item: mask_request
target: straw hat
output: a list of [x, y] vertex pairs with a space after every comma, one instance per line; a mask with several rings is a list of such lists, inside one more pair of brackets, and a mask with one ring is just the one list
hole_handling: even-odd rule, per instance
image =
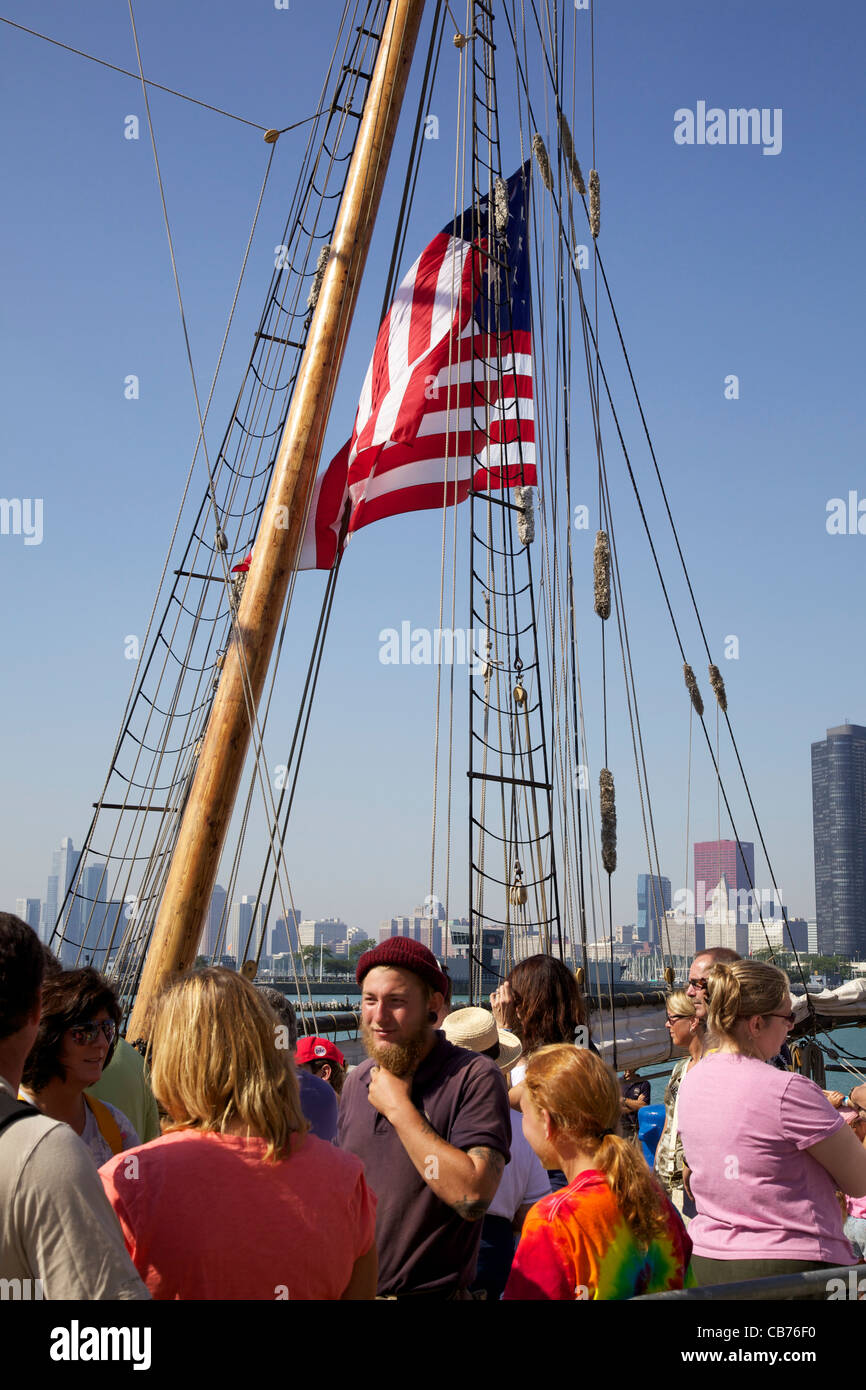
[[441, 1029], [452, 1044], [475, 1052], [485, 1052], [499, 1044], [499, 1055], [496, 1061], [501, 1070], [506, 1071], [513, 1067], [522, 1053], [522, 1044], [514, 1034], [498, 1027], [492, 1015], [488, 1010], [477, 1007], [465, 1007], [449, 1014], [442, 1023]]

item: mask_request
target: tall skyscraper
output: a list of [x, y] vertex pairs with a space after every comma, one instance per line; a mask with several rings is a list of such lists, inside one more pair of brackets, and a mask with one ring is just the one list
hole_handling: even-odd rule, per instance
[[219, 946], [219, 955], [226, 953], [226, 941], [227, 923], [222, 923], [227, 894], [220, 884], [216, 884], [213, 890], [208, 912], [199, 945], [199, 953], [212, 960]]
[[18, 898], [16, 902], [16, 915], [39, 934], [40, 928], [41, 900], [36, 898]]
[[233, 903], [229, 915], [229, 924], [226, 950], [240, 962], [250, 956], [255, 957], [258, 950], [266, 904], [262, 902], [257, 913], [255, 911], [255, 896], [243, 895], [238, 902]]
[[659, 922], [664, 919], [665, 911], [671, 908], [671, 883], [668, 878], [647, 874], [639, 874], [637, 881], [637, 940], [658, 944], [660, 940]]
[[81, 921], [79, 900], [75, 898], [65, 901], [68, 888], [76, 875], [81, 851], [76, 851], [71, 837], [63, 837], [59, 851], [52, 854], [52, 871], [48, 878], [43, 917], [43, 941], [49, 941], [59, 913], [62, 908], [64, 937], [68, 939], [69, 944], [64, 944], [60, 954], [63, 965], [73, 965], [77, 953]]
[[[299, 908], [286, 908], [286, 915], [271, 919], [270, 936], [266, 951], [267, 955], [273, 956], [290, 952], [297, 953], [299, 948], [298, 925], [301, 919], [301, 912]], [[272, 913], [276, 910], [272, 906]]]
[[[755, 885], [754, 846], [753, 842], [738, 842], [731, 839], [708, 842], [695, 842], [694, 847], [695, 890], [694, 909], [698, 923], [704, 920], [714, 892], [724, 874], [727, 884], [730, 906], [737, 910], [737, 921], [744, 924], [758, 916], [757, 909], [750, 900], [750, 884]], [[708, 947], [719, 942], [711, 942], [708, 935], [706, 942]]]
[[866, 951], [866, 727], [846, 724], [828, 729], [826, 739], [811, 744], [817, 935], [823, 952], [859, 957]]

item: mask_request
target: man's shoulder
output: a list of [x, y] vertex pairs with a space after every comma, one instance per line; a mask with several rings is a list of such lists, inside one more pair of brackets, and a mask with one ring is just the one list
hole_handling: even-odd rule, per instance
[[367, 1058], [349, 1071], [344, 1082], [341, 1101], [343, 1097], [368, 1081], [375, 1063], [372, 1058]]
[[2, 1134], [2, 1148], [7, 1157], [2, 1165], [8, 1168], [12, 1153], [16, 1155], [19, 1163], [25, 1163], [37, 1149], [57, 1155], [59, 1159], [70, 1153], [75, 1154], [80, 1150], [87, 1154], [79, 1138], [66, 1123], [51, 1118], [34, 1109], [33, 1113], [24, 1115], [5, 1128]]
[[468, 1081], [485, 1078], [497, 1078], [495, 1083], [505, 1089], [505, 1085], [501, 1070], [493, 1059], [468, 1049], [454, 1045], [443, 1036], [440, 1041], [436, 1059], [436, 1070], [435, 1075], [444, 1077], [462, 1076]]

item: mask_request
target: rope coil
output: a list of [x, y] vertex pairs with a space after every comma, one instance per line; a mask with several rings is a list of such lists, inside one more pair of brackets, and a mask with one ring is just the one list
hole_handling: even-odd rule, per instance
[[502, 236], [506, 233], [509, 219], [507, 182], [499, 175], [495, 181], [494, 202], [494, 222], [497, 235]]
[[717, 666], [711, 663], [708, 668], [710, 683], [715, 694], [719, 705], [723, 712], [727, 712], [727, 699], [724, 681]]
[[524, 546], [529, 546], [535, 539], [535, 518], [533, 489], [528, 486], [515, 488], [514, 493], [516, 505], [523, 510], [518, 513], [517, 528], [519, 539]]
[[601, 847], [602, 863], [609, 876], [615, 871], [617, 864], [617, 848], [615, 794], [613, 774], [607, 768], [603, 768], [599, 775], [601, 830]]
[[311, 312], [315, 309], [321, 289], [331, 249], [330, 244], [325, 244], [320, 250], [312, 283], [307, 300], [307, 307]]
[[594, 606], [596, 614], [603, 620], [607, 620], [611, 614], [610, 555], [609, 538], [605, 531], [599, 530], [596, 537], [593, 562], [594, 574]]
[[694, 708], [699, 717], [702, 717], [704, 712], [704, 706], [703, 702], [692, 667], [687, 662], [683, 668], [685, 683], [690, 695], [691, 701]]
[[548, 191], [553, 191], [553, 179], [547, 151], [542, 136], [537, 131], [532, 138], [532, 150], [536, 160], [542, 180]]
[[600, 231], [600, 184], [598, 172], [591, 168], [589, 181], [590, 199], [590, 226], [592, 237], [597, 238]]
[[559, 112], [558, 118], [562, 151], [569, 168], [574, 186], [579, 195], [585, 195], [587, 190], [579, 162], [575, 153], [571, 131], [564, 113]]

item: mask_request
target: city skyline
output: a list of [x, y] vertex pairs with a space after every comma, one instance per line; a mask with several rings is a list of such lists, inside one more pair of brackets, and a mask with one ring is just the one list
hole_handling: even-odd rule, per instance
[[[446, 915], [444, 904], [429, 896], [410, 913], [380, 919], [376, 929], [349, 923], [340, 916], [304, 917], [300, 908], [290, 909], [287, 918], [273, 909], [265, 931], [264, 957], [297, 952], [304, 946], [337, 946], [359, 936], [381, 941], [392, 935], [408, 935], [428, 945], [438, 957], [442, 955], [445, 929], [469, 927], [468, 917]], [[215, 884], [203, 925], [197, 954], [212, 958], [245, 959], [244, 944], [256, 950], [265, 914], [264, 901], [254, 914], [255, 895], [238, 893], [230, 901], [222, 884]], [[91, 864], [82, 877], [84, 899], [76, 895], [66, 910], [66, 929], [80, 932], [86, 923], [87, 903], [91, 905], [90, 923], [84, 935], [81, 954], [97, 967], [105, 967], [106, 943], [117, 925], [112, 953], [117, 949], [126, 904], [104, 900], [104, 864]], [[659, 946], [659, 935], [655, 919], [657, 899], [669, 934], [676, 928], [679, 940], [685, 918], [695, 918], [694, 910], [683, 911], [682, 890], [672, 897], [670, 880], [666, 876], [637, 875], [637, 912], [635, 922], [619, 921], [613, 927], [620, 942], [626, 930], [633, 945]], [[54, 924], [47, 920], [47, 900], [20, 896], [15, 899], [16, 911], [47, 942]], [[47, 893], [58, 880], [73, 873], [79, 856], [72, 837], [64, 836], [59, 851], [51, 851], [52, 874], [47, 877]], [[724, 868], [721, 875], [727, 889], [726, 904], [742, 922], [756, 917], [750, 906], [744, 909], [743, 890], [726, 884]], [[730, 858], [735, 842], [696, 842], [693, 848], [708, 861], [724, 845]], [[788, 906], [764, 898], [762, 905], [772, 932], [778, 933], [773, 914]], [[797, 924], [797, 949], [806, 949], [801, 940], [805, 916], [790, 914], [789, 921]], [[71, 963], [77, 944], [73, 942], [63, 953], [64, 963]], [[713, 896], [714, 883], [706, 895], [718, 912], [720, 904]], [[743, 841], [747, 861], [754, 848]], [[655, 897], [649, 886], [654, 880], [659, 886]], [[694, 921], [689, 939], [694, 940]], [[749, 934], [750, 950], [755, 945]], [[697, 915], [698, 930], [702, 919]]]

